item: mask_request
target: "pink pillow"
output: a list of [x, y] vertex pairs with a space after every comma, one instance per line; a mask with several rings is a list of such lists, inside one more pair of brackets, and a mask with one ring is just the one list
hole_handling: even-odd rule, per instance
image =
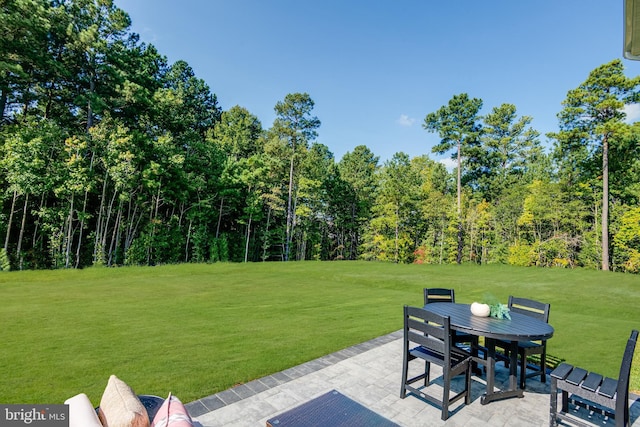
[[185, 407], [179, 399], [170, 393], [167, 398], [158, 410], [152, 422], [151, 427], [194, 427], [194, 424]]

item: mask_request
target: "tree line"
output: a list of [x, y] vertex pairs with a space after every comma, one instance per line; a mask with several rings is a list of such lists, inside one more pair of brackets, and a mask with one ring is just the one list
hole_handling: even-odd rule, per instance
[[515, 105], [504, 103], [481, 117], [482, 100], [459, 93], [437, 111], [427, 114], [422, 127], [441, 138], [433, 153], [450, 154], [457, 161], [453, 173], [427, 155], [411, 158], [401, 151], [383, 163], [366, 145], [358, 145], [337, 161], [327, 147], [316, 141], [321, 122], [313, 113], [314, 102], [308, 93], [291, 93], [275, 105], [276, 120], [266, 129], [257, 117], [239, 105], [223, 111], [210, 87], [183, 60], [173, 63], [130, 30], [130, 17], [110, 0], [6, 0], [0, 6], [0, 228], [4, 243], [0, 252], [0, 269], [82, 268], [87, 266], [148, 265], [182, 262], [324, 260], [376, 260], [403, 263], [505, 263], [521, 265], [600, 268], [637, 273], [640, 266], [640, 144], [640, 125], [625, 121], [625, 107], [637, 101], [640, 78], [626, 78], [622, 62], [616, 59], [593, 70], [579, 87], [569, 91], [558, 116], [560, 130], [546, 136], [554, 143], [547, 153], [529, 117], [518, 115]]

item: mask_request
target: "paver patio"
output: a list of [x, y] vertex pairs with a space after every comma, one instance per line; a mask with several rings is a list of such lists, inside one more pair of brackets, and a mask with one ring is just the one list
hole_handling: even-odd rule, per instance
[[[454, 412], [446, 422], [440, 419], [440, 409], [410, 395], [403, 399], [399, 397], [401, 376], [402, 348], [402, 331], [398, 331], [266, 377], [247, 383], [188, 404], [187, 407], [193, 417], [204, 427], [233, 426], [265, 426], [268, 419], [334, 389], [394, 422], [404, 427], [445, 426], [533, 426], [540, 427], [549, 425], [549, 384], [542, 383], [537, 379], [528, 379], [524, 399], [513, 398], [481, 405], [480, 397], [486, 388], [482, 377], [473, 377], [472, 392], [472, 403], [466, 407], [462, 402], [453, 405]], [[630, 411], [632, 427], [640, 427], [640, 397], [632, 396]], [[508, 373], [501, 363], [497, 363], [497, 384], [507, 381]], [[613, 426], [614, 422], [595, 415], [601, 427]], [[441, 370], [433, 365], [432, 378], [437, 379], [441, 374]], [[429, 392], [441, 396], [438, 384], [434, 384]], [[588, 415], [584, 408], [577, 413], [585, 419]]]

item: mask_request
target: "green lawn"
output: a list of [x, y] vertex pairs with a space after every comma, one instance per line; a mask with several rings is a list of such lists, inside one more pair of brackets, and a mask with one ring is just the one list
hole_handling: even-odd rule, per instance
[[[57, 403], [84, 391], [97, 406], [109, 376], [114, 373], [142, 394], [168, 395], [169, 390], [187, 402], [402, 328], [401, 305], [422, 305], [422, 287], [454, 287], [459, 303], [480, 300], [489, 293], [505, 303], [510, 294], [551, 302], [550, 322], [557, 332], [548, 343], [549, 354], [615, 378], [630, 329], [640, 327], [640, 276], [592, 271], [463, 265], [454, 266], [401, 265], [367, 262], [295, 262], [277, 263], [190, 265], [132, 268], [13, 272], [0, 274], [0, 356], [0, 403]], [[636, 356], [631, 389], [640, 390], [640, 361]]]

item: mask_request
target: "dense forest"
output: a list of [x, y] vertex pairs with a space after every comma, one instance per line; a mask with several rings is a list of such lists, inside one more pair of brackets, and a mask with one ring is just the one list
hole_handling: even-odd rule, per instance
[[637, 102], [640, 79], [626, 77], [622, 61], [616, 59], [593, 70], [579, 87], [569, 91], [558, 115], [558, 131], [546, 136], [551, 143], [545, 149], [530, 117], [518, 115], [515, 105], [503, 103], [481, 117], [482, 100], [461, 93], [424, 119], [424, 131], [436, 133], [441, 140], [432, 153], [450, 154], [458, 166], [451, 172], [427, 155], [411, 158], [400, 151], [384, 163], [364, 145], [358, 145], [337, 161], [327, 147], [316, 141], [322, 122], [313, 114], [314, 100], [306, 93], [291, 93], [275, 105], [276, 120], [268, 127], [240, 105], [223, 112], [212, 89], [183, 60], [170, 64], [165, 56], [130, 30], [130, 17], [110, 0], [0, 0], [0, 238], [0, 269], [80, 268], [89, 266], [148, 265], [182, 262], [324, 260], [377, 260], [404, 263], [503, 263], [531, 266], [582, 267], [638, 273], [640, 266], [640, 123], [627, 123], [624, 107]]

